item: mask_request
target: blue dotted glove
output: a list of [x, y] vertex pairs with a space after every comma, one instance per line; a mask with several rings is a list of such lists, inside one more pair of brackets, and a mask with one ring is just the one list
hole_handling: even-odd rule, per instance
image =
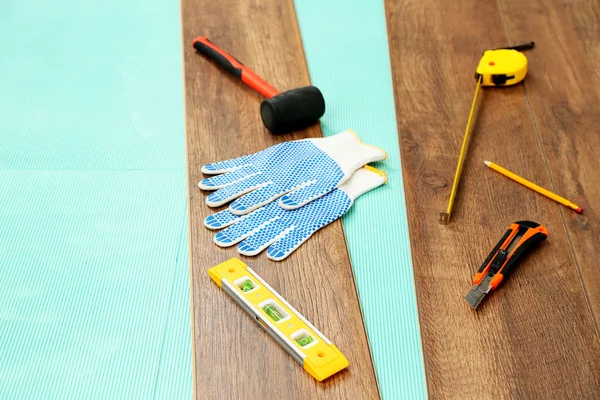
[[207, 197], [206, 204], [211, 207], [217, 207], [236, 199], [229, 207], [230, 212], [237, 215], [246, 214], [279, 198], [279, 205], [286, 209], [296, 209], [330, 192], [348, 179], [357, 169], [370, 162], [386, 159], [386, 153], [381, 149], [362, 143], [352, 131], [344, 132], [325, 138], [299, 140], [281, 143], [257, 153], [230, 160], [205, 165], [201, 168], [203, 173], [219, 175], [202, 180], [198, 186], [204, 190], [216, 190]]
[[244, 255], [252, 256], [258, 254], [268, 247], [267, 254], [271, 260], [282, 260], [288, 256], [314, 233], [318, 230], [339, 218], [348, 211], [355, 199], [364, 193], [386, 182], [386, 178], [384, 173], [371, 167], [367, 166], [355, 172], [353, 176], [338, 188], [300, 208], [289, 210], [283, 209], [275, 201], [249, 214], [242, 216], [235, 215], [227, 209], [205, 218], [205, 226], [211, 229], [227, 228], [217, 233], [214, 239], [215, 243], [223, 248], [239, 243], [238, 252]]

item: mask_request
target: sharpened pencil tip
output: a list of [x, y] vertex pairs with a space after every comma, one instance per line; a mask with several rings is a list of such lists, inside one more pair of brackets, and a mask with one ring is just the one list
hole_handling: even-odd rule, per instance
[[491, 162], [489, 161], [484, 161], [484, 163], [486, 166], [490, 166]]

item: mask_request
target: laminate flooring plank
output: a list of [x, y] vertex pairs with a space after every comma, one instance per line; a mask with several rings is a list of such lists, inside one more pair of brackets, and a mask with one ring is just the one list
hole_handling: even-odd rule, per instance
[[[199, 169], [203, 164], [256, 152], [280, 142], [322, 135], [318, 126], [292, 134], [275, 136], [265, 130], [259, 115], [260, 96], [223, 71], [192, 49], [192, 40], [199, 35], [205, 35], [269, 81], [281, 91], [310, 84], [293, 3], [289, 1], [229, 0], [214, 2], [203, 0], [183, 0], [182, 10], [185, 57], [186, 119], [190, 198], [191, 255], [195, 380], [195, 394], [197, 399], [302, 399], [306, 398], [339, 399], [356, 398], [365, 399], [378, 398], [379, 394], [343, 232], [339, 221], [321, 230], [284, 262], [273, 262], [264, 256], [248, 258], [239, 256], [235, 248], [221, 249], [212, 243], [214, 233], [203, 227], [203, 219], [213, 212], [204, 203], [206, 195], [196, 187], [202, 176]], [[232, 257], [239, 257], [251, 267], [332, 341], [351, 361], [348, 369], [321, 383], [317, 382], [307, 373], [225, 294], [220, 291], [207, 274], [207, 269]]]
[[507, 0], [501, 0], [502, 7], [512, 41], [523, 40], [527, 37], [537, 42], [536, 48], [528, 54], [532, 71], [531, 76], [525, 84], [526, 90], [538, 136], [544, 152], [544, 161], [550, 173], [549, 188], [584, 208], [584, 213], [579, 215], [557, 204], [574, 253], [574, 257], [598, 328], [600, 317], [600, 266], [597, 261], [600, 254], [600, 145], [600, 74], [597, 69], [600, 62], [600, 4], [596, 1], [546, 1], [530, 0], [526, 2]]
[[[523, 85], [505, 88], [483, 88], [452, 221], [447, 227], [438, 223], [438, 213], [446, 207], [465, 126], [475, 86], [474, 72], [483, 50], [508, 45], [509, 39], [499, 4], [493, 1], [386, 0], [386, 9], [407, 206], [428, 388], [431, 398], [456, 399], [566, 399], [597, 398], [600, 373], [600, 348], [596, 331], [559, 208], [539, 195], [497, 175], [483, 164], [483, 160], [491, 160], [522, 173], [535, 182], [550, 188], [550, 178], [532, 121]], [[476, 270], [511, 222], [526, 219], [545, 224], [550, 236], [517, 267], [512, 275], [473, 312], [463, 301]], [[566, 63], [570, 60], [555, 59], [553, 63]], [[531, 72], [538, 73], [532, 59]]]

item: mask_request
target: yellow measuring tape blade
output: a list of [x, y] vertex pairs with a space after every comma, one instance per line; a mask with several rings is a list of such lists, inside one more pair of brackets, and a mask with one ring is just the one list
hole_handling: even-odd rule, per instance
[[479, 91], [481, 86], [482, 76], [480, 76], [477, 82], [476, 88], [464, 136], [460, 152], [449, 201], [446, 212], [440, 212], [439, 222], [443, 224], [448, 224], [449, 222], [453, 207], [462, 170], [467, 149], [468, 140], [475, 111]]

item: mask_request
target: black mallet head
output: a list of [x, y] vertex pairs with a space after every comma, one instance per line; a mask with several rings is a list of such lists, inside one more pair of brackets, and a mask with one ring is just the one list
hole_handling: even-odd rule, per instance
[[317, 87], [310, 86], [289, 90], [267, 99], [262, 102], [260, 108], [261, 116], [264, 124], [271, 133], [276, 134], [291, 132], [302, 129], [314, 123], [323, 116], [325, 109], [325, 102], [322, 93]]

